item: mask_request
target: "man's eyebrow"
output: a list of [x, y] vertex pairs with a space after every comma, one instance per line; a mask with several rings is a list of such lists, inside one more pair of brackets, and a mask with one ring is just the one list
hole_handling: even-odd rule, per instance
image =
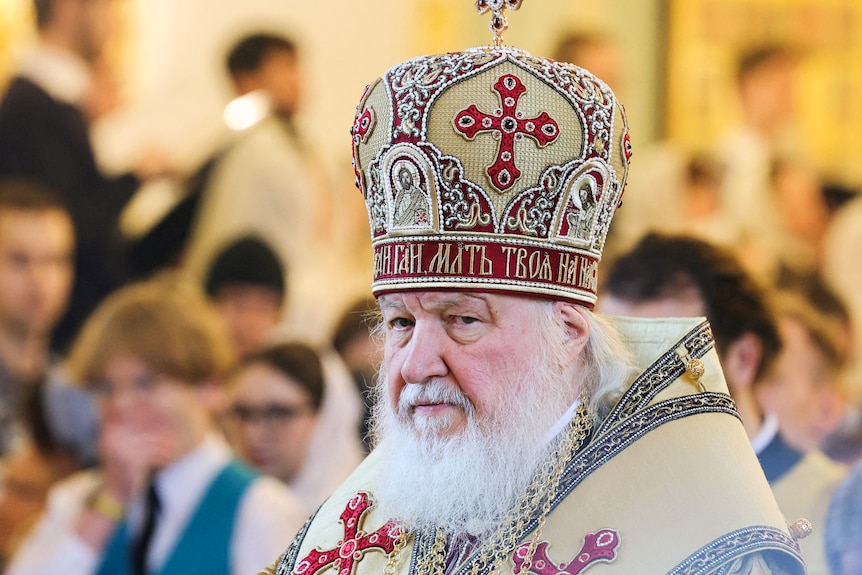
[[386, 299], [384, 296], [378, 299], [378, 304], [381, 310], [386, 310], [399, 309], [404, 307], [402, 302], [395, 300]]
[[456, 294], [449, 298], [440, 300], [427, 307], [441, 312], [453, 312], [458, 313], [460, 309], [468, 313], [478, 311], [477, 306], [483, 306], [487, 309], [491, 308], [486, 298], [470, 294]]
[[[426, 309], [445, 310], [459, 307], [468, 304], [481, 304], [490, 307], [488, 300], [481, 295], [464, 293], [450, 294], [445, 298], [425, 304]], [[387, 299], [384, 295], [378, 300], [381, 310], [400, 310], [405, 308], [404, 302], [399, 299]]]
[[439, 304], [449, 307], [461, 305], [468, 303], [479, 303], [488, 305], [487, 299], [483, 296], [474, 294], [461, 293], [459, 294], [455, 294], [451, 299], [443, 300]]

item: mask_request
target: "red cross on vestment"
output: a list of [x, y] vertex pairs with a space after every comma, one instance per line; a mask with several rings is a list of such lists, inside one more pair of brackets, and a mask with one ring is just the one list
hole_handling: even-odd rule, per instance
[[486, 171], [494, 186], [501, 191], [509, 189], [519, 177], [521, 173], [516, 166], [514, 154], [514, 143], [526, 135], [533, 139], [539, 147], [543, 147], [557, 139], [559, 132], [558, 124], [544, 111], [535, 118], [525, 119], [522, 112], [517, 111], [518, 101], [527, 90], [520, 78], [509, 73], [500, 77], [492, 87], [498, 93], [502, 104], [502, 109], [495, 110], [494, 114], [487, 114], [480, 111], [475, 104], [457, 113], [454, 119], [455, 129], [469, 140], [473, 140], [478, 133], [490, 132], [495, 139], [500, 140], [495, 162]]
[[[568, 563], [555, 564], [547, 555], [548, 541], [543, 541], [537, 545], [530, 568], [527, 572], [537, 575], [578, 575], [591, 565], [599, 561], [609, 562], [615, 559], [620, 540], [618, 532], [611, 529], [603, 529], [595, 533], [587, 534], [584, 538], [584, 544], [573, 560]], [[513, 556], [513, 561], [515, 565], [514, 574], [527, 575], [521, 571], [530, 543], [525, 543], [516, 550]]]
[[371, 505], [367, 493], [359, 492], [349, 502], [340, 516], [340, 520], [344, 527], [344, 538], [338, 542], [335, 548], [324, 551], [314, 549], [302, 560], [297, 563], [293, 575], [312, 575], [331, 565], [336, 570], [338, 575], [351, 575], [356, 564], [363, 558], [364, 554], [372, 550], [381, 550], [388, 554], [392, 553], [401, 531], [391, 520], [369, 535], [360, 530], [360, 525], [366, 512]]

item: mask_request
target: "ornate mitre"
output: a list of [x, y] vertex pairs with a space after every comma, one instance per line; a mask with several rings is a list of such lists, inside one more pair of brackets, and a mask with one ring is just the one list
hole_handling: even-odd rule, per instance
[[[574, 301], [591, 308], [596, 300], [597, 268], [612, 217], [621, 200], [631, 151], [624, 111], [607, 85], [587, 71], [570, 64], [534, 57], [523, 51], [500, 46], [487, 46], [454, 53], [419, 57], [397, 65], [367, 87], [358, 107], [352, 132], [356, 178], [368, 210], [374, 255], [374, 295], [412, 289], [453, 289], [524, 293]], [[491, 28], [499, 34], [506, 22], [496, 9]], [[489, 10], [505, 3], [480, 0], [476, 6]]]

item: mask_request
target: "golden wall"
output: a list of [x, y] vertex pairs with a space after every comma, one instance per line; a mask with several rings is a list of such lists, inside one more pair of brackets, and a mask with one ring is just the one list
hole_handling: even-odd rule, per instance
[[32, 20], [30, 0], [1, 0], [0, 5], [0, 89], [4, 86], [14, 68], [15, 60], [20, 48], [32, 34]]
[[668, 137], [692, 149], [700, 148], [719, 137], [722, 131], [738, 121], [734, 80], [736, 55], [742, 48], [769, 43], [787, 44], [803, 53], [796, 79], [795, 91], [797, 126], [802, 139], [801, 145], [823, 170], [834, 176], [858, 181], [862, 175], [862, 146], [857, 145], [856, 136], [862, 129], [862, 0], [669, 0], [666, 128]]

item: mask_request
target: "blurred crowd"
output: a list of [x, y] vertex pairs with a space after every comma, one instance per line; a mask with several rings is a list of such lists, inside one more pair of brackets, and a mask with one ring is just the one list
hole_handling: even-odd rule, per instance
[[[370, 451], [368, 421], [373, 408], [375, 373], [382, 359], [374, 331], [376, 302], [361, 292], [344, 310], [333, 294], [359, 270], [370, 281], [370, 271], [350, 258], [368, 238], [343, 231], [364, 229], [362, 207], [336, 207], [334, 188], [295, 121], [303, 92], [299, 48], [287, 37], [268, 31], [250, 30], [225, 52], [224, 67], [238, 98], [232, 105], [243, 130], [192, 173], [183, 173], [159, 150], [149, 151], [129, 173], [110, 177], [100, 170], [89, 139], [92, 122], [118, 102], [103, 56], [112, 18], [109, 0], [34, 0], [38, 41], [5, 87], [0, 104], [0, 568], [11, 575], [61, 572], [79, 574], [176, 569], [205, 556], [218, 572], [247, 575], [281, 552], [304, 521]], [[862, 199], [855, 188], [819, 172], [794, 134], [793, 77], [802, 54], [773, 44], [740, 51], [736, 84], [743, 121], [721, 140], [693, 153], [666, 141], [636, 150], [628, 188], [607, 244], [599, 300], [603, 313], [642, 316], [705, 316], [710, 320], [733, 399], [781, 508], [790, 521], [806, 516], [816, 531], [802, 546], [811, 573], [859, 573], [862, 556], [862, 298], [858, 246], [862, 245]], [[621, 92], [620, 54], [612, 38], [596, 32], [561, 38], [555, 58], [584, 66]], [[182, 191], [156, 219], [132, 235], [120, 225], [123, 214], [145, 183], [169, 177]], [[156, 518], [165, 526], [139, 552], [140, 538], [113, 528], [127, 515], [143, 534]], [[130, 545], [142, 563], [119, 568]], [[206, 532], [206, 548], [194, 543]]]
[[[776, 499], [789, 522], [804, 516], [815, 525], [813, 535], [800, 543], [810, 573], [862, 573], [862, 500], [858, 496], [862, 449], [862, 295], [858, 289], [862, 201], [858, 188], [819, 170], [804, 148], [804, 141], [794, 130], [799, 124], [794, 98], [796, 78], [804, 54], [787, 45], [768, 44], [739, 48], [735, 80], [741, 123], [726, 127], [724, 137], [691, 151], [672, 141], [660, 141], [635, 151], [629, 182], [609, 236], [597, 310], [608, 314], [647, 317], [708, 317], [730, 391]], [[619, 83], [620, 52], [612, 37], [596, 33], [575, 34], [562, 40], [556, 58], [607, 71], [608, 78]]]

